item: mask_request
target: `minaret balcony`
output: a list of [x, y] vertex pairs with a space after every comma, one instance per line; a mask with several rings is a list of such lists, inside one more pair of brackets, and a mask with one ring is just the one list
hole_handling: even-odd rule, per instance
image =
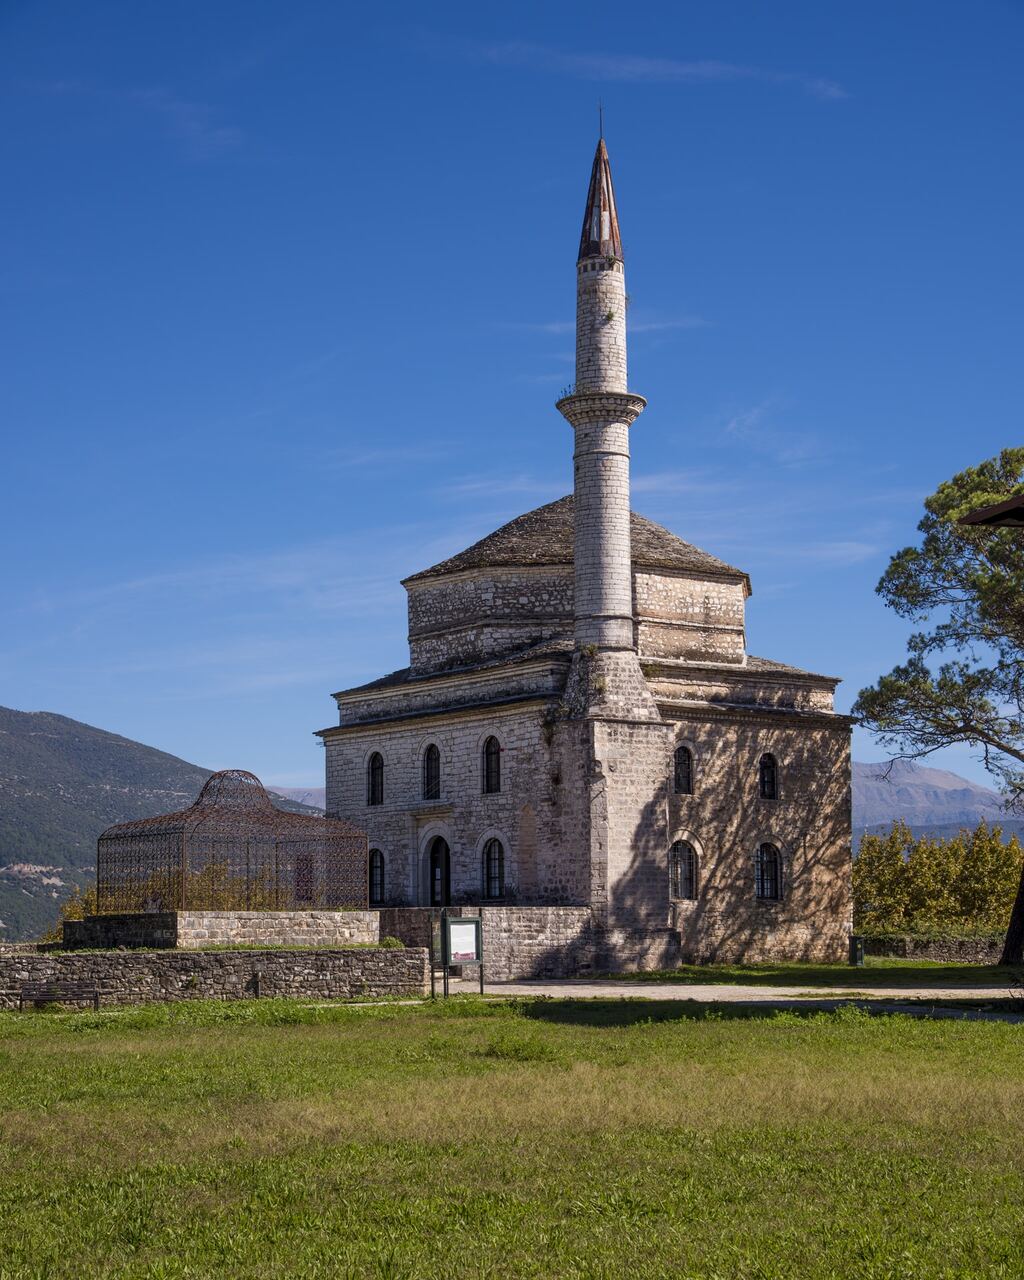
[[556, 408], [574, 428], [615, 423], [632, 424], [646, 406], [646, 399], [634, 393], [580, 389], [556, 402]]

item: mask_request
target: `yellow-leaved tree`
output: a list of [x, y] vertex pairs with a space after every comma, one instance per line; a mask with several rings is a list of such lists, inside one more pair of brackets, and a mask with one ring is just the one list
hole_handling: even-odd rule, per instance
[[1024, 863], [1024, 852], [1016, 836], [1004, 842], [1001, 827], [990, 828], [983, 822], [972, 832], [963, 831], [952, 840], [916, 837], [903, 822], [896, 822], [886, 836], [864, 836], [853, 869], [854, 923], [857, 930], [869, 933], [993, 934], [1006, 930]]

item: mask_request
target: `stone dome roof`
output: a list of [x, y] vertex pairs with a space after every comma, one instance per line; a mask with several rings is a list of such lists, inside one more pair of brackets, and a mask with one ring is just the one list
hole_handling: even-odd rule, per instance
[[[403, 580], [403, 585], [434, 577], [480, 568], [561, 565], [571, 565], [573, 561], [574, 521], [574, 497], [569, 495], [517, 517], [460, 553]], [[632, 511], [630, 521], [632, 563], [634, 568], [687, 571], [740, 578], [749, 583], [744, 572], [676, 536], [663, 527]]]

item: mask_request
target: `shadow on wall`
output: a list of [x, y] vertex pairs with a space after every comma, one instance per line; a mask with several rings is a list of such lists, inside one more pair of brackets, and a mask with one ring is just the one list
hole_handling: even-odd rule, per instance
[[[751, 761], [757, 761], [766, 737], [762, 723], [729, 731], [707, 745], [703, 784], [692, 796], [668, 796], [666, 830], [666, 791], [659, 787], [642, 809], [630, 841], [632, 859], [611, 888], [607, 929], [599, 922], [568, 951], [559, 947], [535, 958], [534, 976], [569, 976], [574, 973], [672, 968], [683, 962], [845, 961], [851, 924], [851, 847], [848, 737], [844, 725], [826, 729], [812, 726], [771, 736], [769, 743], [780, 762], [780, 800], [761, 800]], [[697, 896], [692, 902], [673, 902], [669, 895], [669, 852], [672, 841], [686, 834], [698, 839], [702, 850]], [[755, 853], [762, 842], [774, 844], [782, 854], [783, 895], [777, 902], [755, 896]], [[588, 783], [596, 811], [603, 803], [604, 776], [593, 773]]]

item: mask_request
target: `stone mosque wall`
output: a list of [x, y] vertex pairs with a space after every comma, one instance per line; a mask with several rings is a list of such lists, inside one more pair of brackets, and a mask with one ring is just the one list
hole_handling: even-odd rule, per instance
[[745, 584], [740, 580], [718, 580], [662, 571], [636, 570], [633, 576], [638, 648], [641, 658], [670, 658], [694, 661], [712, 661], [742, 664], [745, 657]]

